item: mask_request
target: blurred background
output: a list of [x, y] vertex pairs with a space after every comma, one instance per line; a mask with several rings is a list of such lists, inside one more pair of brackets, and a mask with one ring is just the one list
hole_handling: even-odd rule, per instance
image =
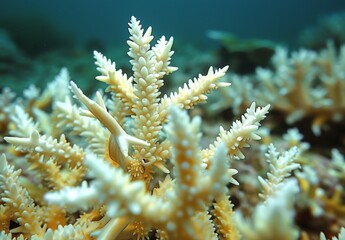
[[31, 84], [42, 87], [56, 75], [62, 67], [67, 67], [73, 79], [80, 84], [82, 88], [93, 90], [101, 85], [93, 79], [97, 73], [93, 65], [92, 50], [98, 50], [114, 61], [125, 71], [130, 71], [127, 54], [128, 22], [133, 15], [142, 21], [144, 29], [152, 25], [155, 42], [162, 34], [167, 37], [174, 36], [174, 52], [173, 64], [182, 70], [183, 76], [175, 75], [178, 79], [191, 77], [200, 72], [205, 73], [208, 65], [219, 66], [230, 65], [230, 71], [238, 73], [252, 73], [257, 66], [266, 66], [276, 45], [283, 45], [291, 49], [302, 47], [317, 49], [324, 47], [326, 40], [330, 38], [341, 43], [345, 38], [345, 13], [345, 0], [303, 0], [278, 1], [272, 0], [249, 0], [243, 1], [227, 0], [214, 0], [166, 1], [162, 0], [142, 1], [113, 1], [109, 0], [97, 1], [86, 0], [82, 1], [71, 0], [49, 1], [38, 0], [34, 1], [14, 0], [0, 3], [0, 89], [8, 85], [18, 93]]
[[[207, 42], [206, 31], [211, 30], [218, 30], [230, 32], [241, 37], [250, 38], [264, 38], [291, 44], [295, 43], [297, 35], [306, 28], [316, 23], [320, 17], [345, 9], [345, 1], [341, 0], [307, 0], [301, 1], [297, 0], [287, 1], [263, 0], [248, 0], [244, 1], [226, 0], [214, 0], [166, 1], [162, 0], [142, 1], [113, 1], [109, 0], [97, 1], [88, 0], [84, 1], [69, 0], [51, 1], [38, 0], [34, 1], [12, 0], [13, 1], [2, 1], [0, 11], [0, 26], [4, 26], [9, 31], [23, 31], [28, 34], [32, 33], [39, 34], [42, 42], [49, 36], [45, 36], [44, 22], [51, 24], [58, 27], [75, 40], [83, 43], [97, 40], [107, 45], [122, 43], [128, 36], [125, 25], [132, 15], [142, 20], [145, 26], [154, 25], [154, 36], [162, 35], [173, 36], [180, 39], [193, 40], [203, 43]], [[27, 28], [21, 29], [24, 24]], [[11, 27], [8, 21], [12, 23]]]

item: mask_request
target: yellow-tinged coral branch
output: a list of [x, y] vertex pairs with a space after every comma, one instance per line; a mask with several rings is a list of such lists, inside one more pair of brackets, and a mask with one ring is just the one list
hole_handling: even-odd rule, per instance
[[81, 115], [79, 110], [76, 105], [71, 103], [70, 97], [66, 97], [64, 101], [60, 101], [55, 104], [55, 110], [57, 113], [57, 123], [56, 127], [61, 129], [72, 128], [72, 134], [79, 136], [84, 137], [88, 144], [88, 148], [97, 154], [104, 155], [105, 149], [105, 143], [109, 137], [109, 133], [108, 129], [104, 128], [98, 120], [87, 117]]
[[235, 225], [234, 214], [233, 209], [233, 205], [230, 200], [229, 200], [227, 195], [223, 194], [217, 198], [214, 204], [214, 209], [212, 212], [214, 216], [214, 223], [217, 231], [219, 235], [219, 239], [224, 240], [238, 240], [240, 239], [240, 235]]
[[108, 84], [108, 89], [114, 92], [117, 98], [118, 98], [126, 105], [130, 107], [134, 104], [133, 101], [136, 97], [134, 93], [134, 89], [132, 83], [133, 79], [132, 77], [128, 78], [126, 74], [122, 73], [122, 70], [116, 71], [115, 67], [115, 63], [113, 63], [108, 59], [100, 53], [94, 50], [94, 57], [96, 61], [95, 64], [98, 66], [97, 69], [102, 75], [95, 78], [98, 80], [104, 82]]
[[219, 143], [223, 142], [227, 145], [228, 153], [231, 157], [239, 158], [240, 159], [244, 158], [243, 154], [240, 150], [241, 148], [249, 146], [248, 142], [251, 140], [259, 140], [260, 136], [255, 133], [259, 126], [262, 119], [264, 119], [269, 109], [270, 105], [268, 105], [262, 108], [260, 107], [256, 108], [255, 103], [251, 103], [253, 104], [248, 108], [246, 113], [242, 116], [241, 121], [238, 120], [233, 123], [230, 130], [226, 132], [221, 126], [219, 135], [214, 143], [210, 145], [207, 149], [202, 149], [202, 157], [205, 164], [209, 167], [209, 164], [212, 164], [209, 159], [214, 153], [214, 149]]
[[189, 80], [188, 83], [184, 84], [183, 88], [179, 87], [178, 92], [171, 93], [169, 97], [166, 95], [161, 99], [161, 103], [159, 107], [159, 112], [163, 111], [171, 105], [177, 105], [183, 108], [190, 109], [198, 103], [206, 101], [207, 97], [205, 94], [214, 89], [221, 87], [225, 87], [230, 86], [230, 83], [224, 82], [218, 82], [219, 79], [224, 76], [229, 66], [227, 66], [220, 69], [214, 71], [212, 67], [208, 70], [208, 74], [204, 76], [200, 75], [193, 80]]
[[[198, 223], [193, 220], [194, 213], [200, 211], [204, 211], [206, 206], [211, 203], [212, 199], [217, 196], [226, 191], [226, 185], [229, 180], [227, 175], [228, 167], [228, 161], [225, 161], [227, 154], [225, 144], [219, 144], [213, 157], [213, 164], [211, 168], [204, 173], [201, 168], [201, 157], [197, 145], [199, 134], [198, 130], [199, 120], [190, 121], [186, 113], [176, 108], [172, 108], [168, 138], [173, 142], [174, 152], [173, 157], [176, 171], [175, 172], [177, 180], [173, 183], [174, 187], [171, 197], [162, 199], [147, 192], [143, 181], [131, 181], [129, 175], [120, 168], [114, 168], [106, 162], [99, 159], [92, 155], [87, 155], [86, 162], [94, 179], [89, 186], [85, 186], [81, 188], [69, 188], [58, 192], [45, 194], [45, 198], [48, 202], [65, 206], [70, 210], [74, 211], [78, 209], [78, 205], [85, 209], [98, 199], [99, 203], [107, 205], [107, 215], [115, 219], [111, 220], [110, 226], [113, 222], [118, 227], [116, 218], [125, 216], [142, 220], [148, 224], [163, 230], [173, 239], [194, 239], [192, 232], [197, 233], [196, 230], [200, 227]], [[188, 131], [181, 130], [181, 123], [185, 126]], [[104, 233], [106, 237], [109, 234]]]
[[[199, 145], [200, 135], [200, 118], [190, 119], [186, 111], [180, 108], [189, 109], [206, 100], [208, 91], [230, 85], [219, 81], [229, 67], [216, 70], [210, 68], [207, 74], [191, 80], [175, 93], [159, 98], [163, 77], [175, 71], [175, 67], [170, 66], [173, 38], [161, 37], [155, 45], [151, 47], [152, 29], [143, 30], [139, 21], [132, 17], [129, 26], [130, 37], [128, 42], [133, 74], [129, 77], [120, 70], [115, 70], [115, 64], [97, 52], [93, 52], [100, 75], [97, 79], [106, 83], [113, 92], [112, 99], [106, 102], [98, 91], [95, 100], [91, 100], [71, 81], [70, 88], [76, 97], [86, 106], [88, 110], [78, 110], [76, 105], [72, 105], [69, 95], [64, 92], [65, 101], [60, 97], [51, 97], [54, 120], [58, 120], [57, 130], [72, 128], [73, 136], [67, 135], [68, 142], [63, 134], [59, 140], [40, 134], [29, 117], [15, 123], [22, 124], [17, 137], [6, 137], [7, 141], [28, 152], [23, 152], [31, 165], [27, 172], [40, 170], [39, 178], [44, 182], [40, 193], [35, 195], [35, 202], [42, 205], [41, 197], [51, 205], [32, 209], [29, 215], [38, 215], [42, 230], [41, 234], [34, 236], [26, 232], [24, 237], [51, 239], [92, 239], [97, 236], [102, 239], [127, 238], [145, 238], [150, 230], [156, 229], [159, 236], [171, 239], [218, 239], [212, 217], [208, 210], [215, 199], [215, 209], [225, 208], [225, 212], [231, 212], [230, 203], [222, 201], [226, 193], [228, 182], [239, 184], [232, 177], [238, 171], [229, 167], [229, 157], [236, 158], [244, 157], [240, 149], [248, 146], [248, 141], [261, 138], [255, 132], [268, 110], [268, 106], [257, 109], [253, 103], [241, 120], [234, 123], [229, 131], [222, 130], [217, 139], [208, 149], [202, 150]], [[14, 201], [7, 197], [2, 197], [6, 192], [1, 194], [0, 212], [12, 211]], [[227, 220], [218, 226], [218, 230], [225, 236], [230, 224]], [[84, 150], [70, 143], [86, 138]], [[47, 114], [37, 114], [36, 118], [46, 120]], [[224, 215], [217, 215], [218, 211], [213, 217], [224, 220]], [[19, 172], [14, 171], [11, 177], [18, 178]], [[20, 224], [17, 218], [21, 214], [11, 215]], [[48, 193], [45, 184], [54, 191]], [[23, 231], [22, 227], [10, 231]], [[81, 186], [65, 186], [78, 184], [81, 180]], [[35, 192], [36, 188], [25, 184]], [[158, 172], [152, 166], [155, 166], [162, 171]], [[8, 221], [4, 228], [10, 228]], [[9, 237], [4, 232], [0, 236]], [[30, 181], [30, 175], [24, 179]], [[89, 171], [84, 177], [84, 170]], [[45, 223], [49, 229], [42, 227]]]
[[123, 169], [127, 169], [126, 162], [126, 158], [128, 157], [129, 149], [129, 145], [149, 146], [149, 143], [133, 136], [127, 134], [118, 123], [107, 111], [104, 103], [99, 94], [98, 96], [99, 104], [93, 101], [83, 94], [83, 92], [79, 89], [75, 83], [71, 82], [71, 89], [75, 95], [90, 111], [94, 115], [111, 133], [109, 144], [109, 149], [108, 149], [110, 157], [121, 165]]
[[58, 141], [50, 137], [43, 135], [41, 136], [37, 131], [33, 131], [30, 137], [25, 137], [21, 138], [17, 137], [5, 137], [4, 139], [9, 143], [16, 145], [18, 150], [23, 151], [34, 151], [38, 153], [46, 158], [53, 158], [60, 164], [67, 164], [72, 168], [80, 166], [83, 158], [84, 154], [81, 148], [76, 145], [71, 146], [63, 134]]
[[267, 199], [277, 191], [281, 186], [285, 178], [289, 177], [294, 170], [300, 168], [300, 164], [296, 162], [299, 151], [298, 147], [294, 147], [286, 151], [281, 155], [271, 143], [268, 147], [268, 151], [266, 155], [268, 164], [269, 162], [270, 171], [267, 175], [267, 179], [262, 178], [261, 176], [258, 177], [259, 181], [263, 188], [263, 192], [258, 195], [264, 200]]
[[46, 228], [40, 220], [36, 216], [37, 206], [34, 205], [33, 201], [30, 197], [27, 192], [20, 184], [18, 180], [21, 170], [14, 170], [14, 167], [8, 164], [5, 154], [0, 155], [0, 191], [1, 200], [6, 203], [11, 210], [15, 218], [14, 220], [18, 222], [20, 226], [11, 230], [11, 232], [22, 233], [26, 236], [36, 235], [43, 236], [45, 232]]
[[111, 240], [116, 239], [121, 232], [126, 228], [131, 221], [131, 219], [127, 217], [123, 217], [121, 218], [114, 218], [109, 221], [100, 231], [100, 236], [99, 234], [98, 239], [107, 240]]

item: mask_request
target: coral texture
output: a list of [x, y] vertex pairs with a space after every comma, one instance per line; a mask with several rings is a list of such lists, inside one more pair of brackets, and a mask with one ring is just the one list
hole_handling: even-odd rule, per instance
[[[264, 119], [269, 107], [260, 108], [252, 104], [240, 121], [235, 121], [228, 131], [221, 128], [218, 138], [205, 149], [200, 148], [200, 117], [190, 118], [185, 110], [207, 100], [206, 94], [212, 90], [230, 85], [218, 80], [225, 74], [227, 67], [216, 70], [210, 68], [206, 75], [200, 75], [169, 95], [160, 96], [160, 89], [164, 83], [163, 78], [178, 69], [170, 66], [173, 39], [161, 37], [153, 47], [151, 29], [144, 30], [137, 19], [132, 17], [129, 26], [130, 37], [128, 41], [130, 62], [132, 66], [133, 75], [129, 77], [116, 67], [114, 63], [98, 52], [94, 52], [97, 68], [101, 75], [96, 78], [108, 85], [107, 91], [111, 91], [111, 99], [104, 100], [102, 93], [97, 92], [94, 98], [89, 98], [74, 82], [70, 82], [67, 70], [63, 70], [41, 95], [35, 87], [23, 97], [31, 101], [16, 101], [12, 103], [10, 96], [5, 110], [4, 127], [10, 129], [10, 136], [3, 138], [9, 143], [14, 145], [15, 149], [8, 147], [8, 154], [3, 154], [0, 161], [1, 237], [5, 239], [17, 238], [46, 239], [144, 239], [154, 232], [159, 239], [218, 239], [218, 233], [225, 237], [227, 229], [233, 229], [234, 236], [239, 236], [233, 222], [226, 218], [227, 212], [232, 213], [232, 206], [228, 199], [227, 183], [239, 184], [231, 177], [238, 172], [230, 167], [230, 162], [244, 157], [241, 149], [248, 146], [249, 141], [261, 139], [256, 133], [260, 121]], [[72, 95], [87, 107], [78, 109], [72, 101]], [[212, 214], [208, 209], [215, 203], [215, 221], [211, 220]], [[13, 221], [17, 224], [16, 229], [11, 226]], [[3, 97], [11, 95], [4, 92]], [[16, 170], [20, 165], [23, 170]], [[71, 92], [66, 91], [69, 85]]]
[[344, 63], [345, 55], [345, 45], [341, 46], [339, 52], [330, 41], [326, 48], [316, 52], [312, 50], [302, 49], [293, 52], [289, 55], [288, 50], [283, 47], [278, 47], [275, 52], [271, 60], [272, 65], [272, 69], [258, 67], [254, 75], [247, 75], [241, 76], [234, 74], [229, 75], [228, 81], [232, 83], [232, 88], [221, 90], [223, 97], [219, 99], [211, 105], [208, 111], [214, 114], [218, 111], [231, 107], [235, 114], [239, 114], [254, 101], [260, 104], [271, 104], [273, 110], [277, 111], [285, 115], [287, 123], [292, 124], [304, 118], [312, 118], [312, 130], [316, 135], [320, 135], [322, 130], [326, 126], [329, 121], [338, 122], [344, 119], [345, 113], [345, 100], [344, 96], [345, 88], [345, 79], [344, 75], [345, 67]]
[[[132, 17], [129, 23], [128, 55], [132, 69], [119, 69], [116, 64], [99, 52], [94, 51], [95, 63], [99, 74], [95, 79], [106, 87], [105, 92], [101, 90], [90, 96], [81, 84], [71, 81], [67, 68], [62, 68], [59, 74], [42, 91], [32, 84], [18, 97], [7, 87], [0, 94], [0, 137], [0, 239], [102, 239], [193, 239], [197, 240], [280, 239], [344, 239], [345, 212], [344, 195], [345, 174], [343, 149], [331, 149], [326, 157], [313, 149], [313, 143], [305, 142], [299, 128], [284, 129], [285, 134], [279, 135], [272, 126], [282, 124], [273, 117], [261, 122], [265, 119], [271, 104], [276, 112], [283, 112], [289, 124], [307, 116], [313, 119], [313, 131], [318, 134], [329, 120], [341, 120], [344, 116], [344, 46], [337, 53], [333, 45], [318, 53], [303, 49], [288, 56], [286, 49], [278, 48], [272, 60], [273, 69], [258, 68], [252, 83], [252, 76], [227, 75], [232, 84], [223, 81], [228, 66], [218, 69], [209, 68], [205, 75], [200, 74], [171, 93], [165, 93], [163, 87], [178, 68], [171, 66], [173, 38], [161, 37], [154, 45], [151, 27], [144, 29], [136, 18]], [[241, 117], [237, 120], [223, 119], [226, 114], [210, 120], [198, 105], [209, 101], [209, 93], [221, 90], [224, 96], [205, 108], [212, 113], [230, 104]]]

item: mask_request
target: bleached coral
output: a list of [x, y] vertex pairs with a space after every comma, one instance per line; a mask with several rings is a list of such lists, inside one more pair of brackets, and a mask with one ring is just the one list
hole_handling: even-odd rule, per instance
[[2, 105], [2, 106], [0, 109], [0, 133], [1, 138], [0, 140], [2, 141], [3, 136], [6, 134], [9, 129], [8, 130], [9, 120], [9, 110], [10, 104], [13, 99], [15, 96], [15, 95], [10, 89], [6, 87], [7, 88], [3, 88], [1, 93], [0, 96], [0, 101]]
[[[228, 163], [226, 159], [227, 151], [225, 145], [221, 145], [215, 154], [213, 167], [208, 171], [202, 173], [200, 150], [198, 146], [198, 126], [201, 122], [195, 119], [190, 123], [186, 114], [174, 108], [169, 123], [169, 138], [173, 143], [173, 160], [175, 167], [174, 175], [177, 177], [168, 198], [163, 200], [147, 192], [143, 181], [137, 181], [131, 182], [129, 175], [123, 172], [122, 168], [113, 168], [103, 160], [90, 156], [85, 160], [94, 179], [89, 187], [83, 186], [79, 189], [67, 189], [57, 193], [49, 193], [44, 197], [48, 202], [66, 206], [68, 210], [73, 210], [77, 207], [86, 209], [95, 204], [107, 204], [107, 216], [119, 218], [124, 217], [131, 219], [130, 221], [143, 221], [146, 225], [166, 231], [169, 236], [174, 239], [199, 239], [197, 230], [201, 228], [203, 223], [196, 220], [194, 214], [205, 209], [211, 202], [210, 201], [214, 197], [225, 191], [225, 186], [228, 181], [227, 175]], [[102, 234], [107, 239], [111, 239], [117, 235], [113, 232]]]
[[[248, 104], [253, 98], [252, 94], [254, 90], [253, 82], [250, 76], [243, 75], [243, 76], [237, 74], [231, 73], [233, 74], [227, 74], [226, 81], [231, 83], [231, 88], [225, 89], [227, 88], [222, 88], [219, 90], [220, 94], [215, 93], [213, 98], [211, 98], [209, 104], [205, 108], [208, 115], [215, 115], [220, 112], [225, 110], [231, 106], [232, 111], [236, 115], [240, 115], [248, 106]], [[221, 97], [218, 96], [221, 95]]]
[[281, 186], [280, 185], [284, 182], [285, 178], [289, 177], [292, 171], [300, 168], [300, 164], [296, 163], [296, 158], [298, 154], [298, 148], [296, 147], [290, 149], [282, 154], [279, 153], [272, 144], [268, 146], [268, 151], [266, 155], [269, 166], [270, 171], [267, 175], [267, 180], [259, 176], [259, 180], [261, 185], [263, 189], [262, 193], [259, 194], [260, 197], [265, 200], [269, 198], [269, 196], [274, 194]]
[[302, 118], [308, 116], [313, 118], [312, 128], [315, 134], [320, 134], [321, 128], [328, 120], [338, 121], [344, 118], [344, 103], [343, 93], [345, 90], [344, 65], [345, 47], [341, 48], [338, 55], [332, 44], [328, 44], [328, 47], [318, 53], [303, 49], [297, 52], [292, 53], [291, 57], [288, 57], [286, 49], [279, 49], [273, 59], [273, 63], [275, 67], [275, 72], [265, 69], [258, 69], [257, 76], [262, 85], [259, 96], [265, 102], [270, 102], [274, 101], [275, 103], [272, 107], [277, 110], [283, 112], [288, 115], [287, 122], [293, 122]]
[[[233, 75], [229, 78], [229, 82], [233, 82], [235, 87], [230, 90], [223, 90], [226, 102], [218, 101], [211, 105], [210, 109], [220, 110], [229, 107], [233, 108], [234, 113], [238, 113], [244, 107], [249, 106], [253, 100], [261, 105], [271, 104], [273, 110], [284, 114], [287, 123], [292, 124], [304, 118], [308, 118], [312, 119], [311, 128], [316, 135], [320, 135], [322, 130], [330, 121], [337, 122], [344, 120], [345, 110], [345, 100], [344, 96], [345, 88], [345, 45], [341, 46], [338, 51], [330, 41], [326, 48], [316, 52], [312, 50], [304, 49], [293, 51], [290, 55], [286, 48], [282, 47], [278, 47], [271, 60], [272, 68], [266, 68], [258, 67], [254, 75], [240, 76]], [[239, 90], [235, 90], [238, 86], [240, 86]]]
[[[338, 235], [338, 237], [332, 237], [332, 239], [330, 240], [344, 240], [345, 238], [345, 228], [343, 227], [342, 227]], [[325, 235], [323, 234], [325, 233], [321, 233], [320, 236], [320, 240], [325, 240], [327, 239]]]
[[[311, 93], [312, 104], [319, 104], [320, 110], [332, 101], [338, 99], [341, 106], [342, 96], [338, 95], [341, 85], [332, 86], [334, 78], [342, 81], [343, 58], [334, 53], [331, 46], [321, 54], [304, 50], [289, 56], [285, 50], [278, 51], [273, 60], [274, 70], [258, 70], [256, 77], [267, 77], [268, 84], [259, 86], [249, 77], [230, 76], [233, 82], [231, 94], [221, 100], [237, 98], [213, 109], [232, 104], [242, 116], [232, 123], [228, 122], [209, 135], [202, 135], [204, 123], [192, 108], [197, 104], [208, 101], [210, 91], [219, 88], [225, 92], [229, 83], [219, 82], [224, 77], [227, 67], [215, 70], [211, 67], [206, 73], [188, 81], [175, 92], [166, 93], [162, 87], [165, 82], [177, 69], [171, 65], [173, 53], [173, 38], [162, 37], [153, 45], [152, 28], [143, 29], [139, 21], [133, 17], [129, 24], [130, 37], [128, 42], [132, 68], [132, 73], [118, 68], [120, 62], [115, 63], [99, 52], [94, 52], [95, 63], [100, 75], [95, 78], [107, 86], [105, 94], [102, 90], [91, 96], [78, 85], [71, 81], [68, 71], [64, 68], [44, 90], [31, 85], [20, 97], [15, 98], [9, 90], [4, 90], [0, 96], [4, 109], [0, 109], [1, 134], [8, 135], [4, 138], [9, 144], [0, 144], [1, 150], [4, 154], [0, 158], [0, 239], [243, 239], [293, 239], [310, 237], [306, 224], [322, 219], [324, 227], [316, 230], [324, 231], [327, 237], [336, 236], [344, 221], [343, 184], [344, 178], [343, 149], [337, 145], [330, 158], [311, 153], [313, 145], [302, 141], [303, 136], [295, 127], [278, 137], [270, 125], [261, 127], [260, 123], [266, 116], [270, 102], [276, 109], [281, 104], [288, 104], [293, 112], [300, 103], [288, 95], [290, 91], [295, 91], [295, 77], [301, 72], [303, 80], [314, 81], [301, 84], [302, 91]], [[288, 116], [312, 116], [318, 119], [324, 112], [305, 111], [304, 115], [287, 111]], [[258, 108], [256, 103], [250, 103], [255, 95], [266, 106]], [[271, 90], [273, 98], [268, 95], [258, 96]], [[330, 58], [334, 60], [332, 66], [328, 66]], [[267, 121], [273, 125], [281, 122]], [[280, 81], [273, 83], [272, 78]]]
[[297, 146], [281, 154], [275, 148], [271, 143], [268, 148], [266, 156], [269, 163], [269, 171], [266, 179], [260, 176], [258, 178], [262, 188], [262, 192], [258, 196], [264, 201], [257, 205], [253, 211], [251, 219], [247, 220], [240, 214], [236, 215], [237, 226], [240, 232], [244, 237], [246, 239], [252, 240], [257, 239], [295, 239], [298, 235], [298, 231], [293, 220], [295, 213], [295, 211], [293, 207], [295, 195], [300, 191], [296, 179], [290, 178], [292, 172], [301, 166], [295, 162], [298, 151]]
[[[200, 75], [169, 95], [160, 96], [160, 89], [164, 83], [163, 78], [177, 69], [170, 66], [173, 40], [163, 37], [152, 47], [151, 27], [144, 31], [138, 20], [132, 17], [129, 26], [130, 38], [128, 42], [133, 74], [130, 78], [120, 70], [115, 69], [116, 65], [100, 53], [93, 52], [100, 75], [97, 79], [109, 85], [107, 89], [114, 97], [106, 101], [99, 91], [93, 99], [88, 97], [71, 81], [69, 85], [72, 94], [68, 92], [69, 75], [65, 69], [39, 96], [25, 95], [30, 98], [30, 104], [21, 103], [9, 112], [13, 127], [6, 141], [16, 146], [7, 159], [3, 154], [1, 161], [1, 211], [4, 223], [1, 227], [3, 238], [22, 237], [36, 239], [83, 239], [87, 238], [112, 239], [145, 238], [153, 228], [160, 238], [179, 239], [217, 239], [216, 230], [226, 236], [224, 230], [235, 226], [215, 210], [215, 224], [211, 221], [212, 215], [208, 209], [214, 204], [215, 208], [232, 213], [231, 203], [224, 200], [229, 197], [226, 185], [230, 182], [238, 185], [233, 176], [238, 171], [230, 168], [231, 161], [245, 157], [241, 149], [249, 146], [249, 141], [261, 139], [256, 133], [270, 106], [258, 107], [253, 103], [241, 119], [233, 123], [229, 130], [221, 129], [218, 137], [208, 148], [200, 149], [200, 117], [190, 118], [183, 109], [189, 109], [207, 100], [206, 94], [212, 90], [230, 85], [219, 81], [228, 67], [216, 70], [210, 68], [206, 75]], [[19, 178], [21, 171], [16, 169], [18, 165], [17, 159], [25, 159], [26, 163]], [[72, 95], [87, 107], [79, 109], [71, 100]], [[19, 227], [14, 229], [9, 226], [11, 221], [17, 222]], [[57, 88], [63, 88], [60, 94], [55, 95], [53, 90]], [[37, 224], [30, 220], [33, 216], [38, 216]], [[48, 105], [49, 113], [43, 111]]]
[[246, 219], [240, 214], [236, 216], [237, 225], [241, 234], [245, 239], [253, 240], [268, 239], [266, 240], [282, 239], [293, 240], [298, 238], [298, 231], [293, 220], [295, 213], [293, 209], [294, 197], [299, 191], [297, 182], [293, 179], [291, 179], [284, 182], [276, 193], [265, 202], [260, 204], [255, 208], [251, 219]]

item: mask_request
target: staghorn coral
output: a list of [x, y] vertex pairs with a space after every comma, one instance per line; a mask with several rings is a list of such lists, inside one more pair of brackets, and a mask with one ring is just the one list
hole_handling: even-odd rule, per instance
[[[270, 101], [275, 101], [273, 108], [286, 114], [288, 123], [294, 122], [304, 117], [313, 117], [312, 129], [315, 134], [320, 134], [322, 126], [329, 120], [337, 121], [342, 120], [344, 116], [344, 101], [343, 97], [345, 77], [344, 76], [344, 57], [345, 49], [343, 46], [338, 55], [332, 44], [328, 44], [328, 47], [318, 53], [308, 50], [303, 49], [297, 52], [292, 53], [291, 57], [288, 57], [286, 49], [279, 48], [272, 60], [275, 67], [275, 72], [268, 70], [259, 68], [256, 73], [259, 81], [262, 85], [261, 91], [257, 97], [264, 102]], [[270, 95], [267, 94], [269, 90]]]
[[272, 240], [275, 239], [284, 239], [289, 240], [298, 239], [298, 232], [297, 228], [294, 224], [293, 218], [295, 213], [293, 209], [294, 200], [293, 199], [294, 195], [298, 193], [298, 186], [296, 182], [293, 178], [292, 180], [286, 180], [276, 192], [274, 196], [271, 197], [264, 203], [257, 205], [250, 220], [244, 219], [242, 215], [237, 215], [237, 225], [244, 238], [249, 240], [262, 239]]
[[[206, 75], [200, 75], [169, 95], [160, 96], [160, 89], [164, 83], [163, 78], [177, 69], [170, 65], [172, 38], [166, 40], [163, 36], [152, 48], [150, 44], [153, 38], [150, 27], [144, 32], [139, 21], [132, 17], [129, 26], [130, 38], [128, 42], [133, 73], [130, 77], [115, 68], [115, 64], [98, 52], [94, 54], [100, 75], [97, 79], [108, 84], [107, 91], [112, 92], [112, 99], [105, 100], [99, 91], [93, 99], [86, 96], [72, 81], [69, 85], [72, 94], [88, 108], [80, 110], [72, 101], [68, 89], [69, 76], [65, 69], [41, 95], [34, 87], [24, 95], [30, 102], [15, 101], [6, 113], [12, 124], [9, 128], [11, 136], [4, 137], [6, 141], [16, 146], [15, 150], [8, 146], [8, 153], [1, 156], [0, 164], [1, 214], [1, 237], [5, 239], [106, 239], [146, 238], [154, 230], [158, 239], [217, 239], [219, 234], [225, 237], [227, 229], [232, 228], [234, 237], [238, 236], [232, 220], [225, 217], [232, 210], [226, 185], [230, 182], [238, 184], [232, 177], [237, 171], [229, 166], [230, 162], [244, 157], [241, 149], [249, 146], [249, 141], [261, 139], [256, 132], [269, 107], [260, 108], [252, 104], [240, 121], [235, 121], [229, 130], [221, 129], [218, 137], [208, 148], [200, 149], [200, 117], [191, 119], [183, 109], [189, 109], [201, 102], [206, 102], [208, 91], [230, 85], [218, 81], [226, 73], [227, 67], [214, 71], [211, 67]], [[212, 214], [208, 208], [215, 203], [215, 210]], [[216, 211], [221, 208], [225, 210], [221, 214]], [[17, 228], [10, 227], [13, 222], [17, 224]], [[63, 90], [54, 95], [56, 88]], [[215, 222], [211, 220], [214, 214]]]
[[344, 63], [345, 53], [345, 46], [340, 46], [339, 52], [330, 41], [326, 48], [316, 52], [312, 50], [302, 49], [292, 52], [289, 56], [288, 49], [279, 46], [271, 59], [272, 68], [266, 68], [258, 67], [254, 75], [239, 76], [235, 74], [229, 75], [227, 81], [233, 83], [233, 87], [229, 89], [221, 89], [223, 97], [226, 101], [217, 100], [210, 105], [209, 112], [215, 113], [231, 107], [236, 115], [240, 113], [254, 101], [261, 105], [272, 104], [272, 109], [284, 115], [287, 123], [292, 124], [302, 119], [310, 118], [312, 121], [311, 128], [315, 135], [320, 135], [322, 129], [326, 129], [329, 122], [339, 122], [344, 120], [345, 98], [344, 99], [345, 85], [345, 67]]
[[[207, 73], [189, 81], [175, 92], [161, 95], [162, 87], [176, 69], [171, 64], [173, 38], [161, 38], [152, 46], [151, 27], [145, 31], [133, 16], [129, 24], [130, 38], [128, 42], [133, 74], [124, 74], [114, 63], [99, 52], [94, 52], [95, 62], [100, 75], [95, 78], [108, 86], [106, 95], [101, 91], [90, 97], [71, 81], [67, 69], [62, 69], [55, 79], [43, 91], [32, 85], [16, 98], [7, 89], [0, 96], [5, 108], [1, 110], [1, 134], [9, 144], [1, 144], [0, 171], [0, 239], [298, 239], [331, 238], [342, 232], [341, 227], [345, 225], [344, 216], [343, 188], [344, 174], [342, 149], [334, 150], [329, 158], [309, 151], [314, 147], [302, 141], [303, 135], [296, 129], [290, 129], [282, 136], [276, 136], [269, 126], [259, 127], [268, 110], [268, 106], [261, 108], [252, 104], [246, 110], [246, 102], [256, 90], [248, 77], [238, 78], [233, 83], [230, 98], [238, 93], [243, 94], [243, 98], [238, 97], [231, 104], [238, 109], [238, 114], [245, 112], [240, 120], [225, 124], [216, 130], [217, 138], [202, 135], [202, 122], [200, 116], [189, 117], [187, 110], [208, 99], [207, 93], [216, 88], [226, 91], [229, 84], [219, 81], [228, 67], [214, 71], [211, 67]], [[319, 60], [318, 65], [326, 66]], [[232, 176], [238, 173], [236, 180]]]
[[296, 160], [298, 153], [298, 148], [294, 147], [280, 154], [272, 144], [270, 144], [266, 155], [267, 161], [269, 164], [269, 171], [266, 180], [259, 175], [258, 179], [262, 188], [262, 192], [258, 196], [265, 201], [258, 204], [253, 211], [253, 215], [250, 220], [245, 220], [241, 213], [236, 215], [238, 229], [246, 239], [252, 240], [259, 239], [296, 239], [298, 235], [298, 231], [293, 220], [295, 213], [293, 206], [294, 202], [293, 197], [299, 192], [299, 188], [297, 184], [296, 179], [288, 178], [294, 170], [300, 167]]
[[[339, 231], [338, 237], [332, 237], [332, 240], [341, 240], [345, 239], [345, 228], [343, 228], [345, 227], [341, 228], [340, 233]], [[323, 234], [325, 233], [321, 233], [320, 236], [320, 240], [325, 240], [327, 239], [325, 235]]]

